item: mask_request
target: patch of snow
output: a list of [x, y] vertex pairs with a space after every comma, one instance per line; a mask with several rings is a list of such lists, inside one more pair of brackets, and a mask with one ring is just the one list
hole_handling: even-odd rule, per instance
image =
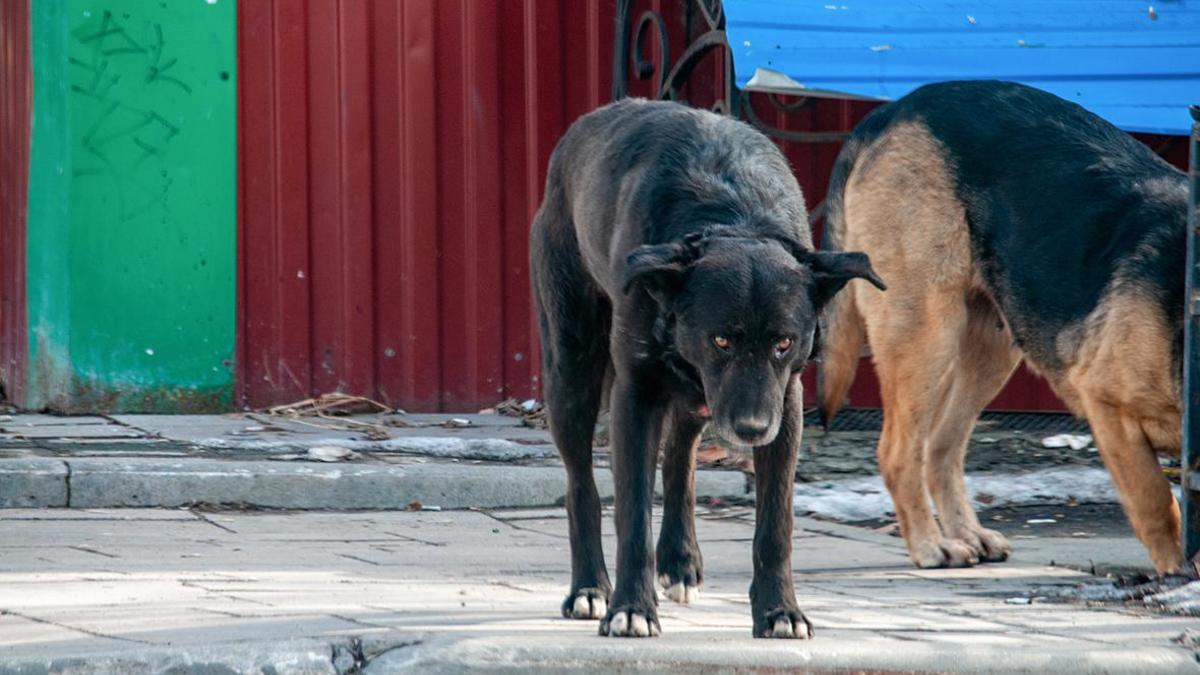
[[1059, 435], [1050, 436], [1042, 439], [1042, 446], [1048, 448], [1058, 448], [1069, 447], [1073, 450], [1078, 450], [1089, 447], [1094, 439], [1091, 435], [1057, 434]]
[[1160, 608], [1173, 613], [1189, 615], [1200, 615], [1200, 581], [1194, 581], [1185, 585], [1146, 597], [1143, 601], [1149, 605], [1154, 605]]
[[[1118, 503], [1118, 497], [1107, 471], [1096, 468], [1055, 468], [1019, 474], [970, 474], [965, 477], [966, 487], [975, 508], [1061, 504], [1073, 499], [1077, 503]], [[853, 521], [876, 519], [894, 515], [894, 506], [880, 476], [860, 478], [799, 484], [795, 488], [795, 509], [798, 514], [812, 514], [836, 520]], [[985, 496], [985, 501], [978, 500], [981, 495]]]
[[333, 462], [357, 459], [359, 454], [347, 448], [338, 446], [316, 446], [308, 449], [306, 454], [307, 458], [314, 461]]

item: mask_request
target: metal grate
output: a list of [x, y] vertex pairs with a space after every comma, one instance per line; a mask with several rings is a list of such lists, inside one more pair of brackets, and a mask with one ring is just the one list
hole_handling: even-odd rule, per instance
[[[1086, 422], [1066, 413], [1019, 412], [985, 411], [980, 417], [977, 428], [1000, 431], [1057, 432], [1088, 432], [1088, 426]], [[830, 427], [830, 431], [879, 431], [882, 427], [882, 410], [872, 408], [848, 408], [838, 413]], [[816, 408], [805, 412], [805, 426], [816, 427], [821, 426], [820, 416]]]

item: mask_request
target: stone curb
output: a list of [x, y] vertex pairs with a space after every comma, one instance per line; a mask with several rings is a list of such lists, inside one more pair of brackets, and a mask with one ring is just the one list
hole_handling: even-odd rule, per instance
[[961, 672], [965, 673], [1060, 672], [1118, 673], [1195, 673], [1197, 664], [1186, 651], [1163, 648], [1122, 649], [1099, 645], [1092, 650], [1046, 648], [1016, 651], [997, 645], [915, 645], [903, 651], [866, 649], [843, 640], [802, 642], [720, 638], [705, 646], [675, 643], [667, 636], [652, 641], [569, 638], [537, 644], [518, 637], [484, 637], [416, 639], [399, 636], [368, 635], [361, 638], [304, 639], [267, 643], [245, 643], [173, 648], [152, 647], [110, 655], [100, 654], [36, 660], [0, 660], [0, 675], [49, 675], [53, 673], [171, 673], [175, 675], [222, 675], [240, 673], [287, 673], [333, 675], [390, 675], [398, 673], [617, 673], [640, 672]]
[[67, 463], [61, 460], [45, 458], [30, 458], [26, 459], [8, 459], [0, 460], [0, 508], [33, 508], [66, 506], [68, 499], [68, 481], [69, 471]]
[[532, 644], [528, 641], [506, 637], [465, 638], [449, 645], [429, 644], [380, 655], [361, 671], [366, 675], [418, 672], [432, 675], [468, 672], [493, 674], [606, 672], [805, 673], [865, 672], [916, 673], [1197, 673], [1197, 663], [1187, 651], [1164, 648], [1121, 649], [1106, 645], [1087, 650], [1049, 647], [1016, 651], [997, 644], [963, 645], [914, 644], [903, 651], [871, 649], [845, 640], [822, 641], [820, 635], [812, 641], [794, 641], [717, 639], [706, 645], [672, 643], [669, 637], [658, 638], [653, 645], [640, 644], [641, 640], [606, 640], [601, 638]]
[[[393, 464], [233, 461], [210, 459], [140, 459], [81, 457], [66, 459], [0, 459], [0, 508], [39, 507], [105, 508], [120, 507], [178, 507], [200, 503], [297, 510], [382, 510], [403, 509], [413, 502], [446, 509], [554, 506], [565, 496], [565, 476], [563, 468], [445, 463]], [[697, 471], [696, 492], [700, 498], [745, 498], [748, 483], [741, 472]], [[612, 472], [599, 468], [595, 477], [602, 497], [612, 497]]]
[[347, 650], [352, 644], [350, 639], [338, 642], [316, 639], [298, 639], [269, 643], [216, 644], [210, 647], [185, 647], [173, 649], [154, 647], [114, 654], [97, 654], [47, 658], [39, 660], [21, 659], [7, 660], [0, 656], [0, 675], [42, 675], [106, 673], [170, 673], [174, 675], [234, 675], [242, 673], [285, 673], [301, 675], [340, 675], [353, 671], [349, 668], [339, 668], [335, 660], [340, 650]]

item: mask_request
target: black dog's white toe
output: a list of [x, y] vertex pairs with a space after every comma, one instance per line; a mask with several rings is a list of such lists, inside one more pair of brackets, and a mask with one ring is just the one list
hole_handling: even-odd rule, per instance
[[658, 637], [661, 633], [661, 629], [656, 618], [634, 610], [624, 610], [613, 613], [610, 618], [602, 622], [600, 628], [600, 635], [611, 637]]
[[660, 575], [658, 580], [663, 590], [663, 594], [669, 599], [677, 603], [687, 605], [691, 604], [699, 599], [699, 587], [694, 585], [689, 585], [682, 581], [673, 582], [667, 575]]
[[564, 602], [562, 610], [564, 618], [585, 620], [592, 619], [601, 619], [606, 615], [608, 607], [606, 593], [597, 588], [582, 588], [577, 591]]
[[777, 611], [768, 616], [767, 627], [756, 636], [763, 638], [792, 639], [811, 639], [814, 634], [812, 626], [806, 617], [800, 611]]

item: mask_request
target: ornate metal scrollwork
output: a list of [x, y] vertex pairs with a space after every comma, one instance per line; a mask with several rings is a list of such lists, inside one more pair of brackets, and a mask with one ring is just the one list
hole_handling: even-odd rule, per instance
[[[642, 11], [635, 22], [631, 20], [632, 0], [617, 0], [614, 54], [613, 100], [623, 98], [628, 92], [630, 74], [639, 80], [653, 80], [653, 96], [665, 100], [680, 100], [680, 89], [704, 57], [715, 50], [725, 52], [727, 92], [717, 98], [714, 109], [727, 114], [732, 112], [732, 67], [728, 57], [728, 44], [724, 30], [724, 15], [721, 0], [683, 0], [687, 44], [677, 60], [672, 59], [668, 27], [662, 14], [651, 10]], [[655, 39], [657, 61], [646, 55], [646, 41], [649, 35]]]
[[[714, 111], [742, 118], [769, 135], [788, 141], [807, 143], [839, 142], [847, 136], [846, 132], [803, 132], [776, 128], [764, 122], [755, 112], [747, 93], [736, 87], [731, 52], [725, 30], [725, 17], [721, 0], [677, 0], [682, 4], [686, 45], [676, 61], [672, 59], [668, 26], [663, 15], [652, 10], [643, 11], [634, 23], [631, 18], [633, 0], [617, 0], [612, 100], [624, 98], [629, 92], [630, 75], [641, 81], [653, 80], [653, 96], [665, 100], [681, 100], [681, 91], [696, 67], [709, 53], [720, 52], [724, 61], [724, 82], [711, 107]], [[778, 110], [789, 112], [804, 108], [812, 102], [808, 97], [791, 103], [782, 102], [775, 94], [769, 94], [766, 99]], [[646, 40], [652, 36], [655, 41], [655, 60], [646, 54]]]

